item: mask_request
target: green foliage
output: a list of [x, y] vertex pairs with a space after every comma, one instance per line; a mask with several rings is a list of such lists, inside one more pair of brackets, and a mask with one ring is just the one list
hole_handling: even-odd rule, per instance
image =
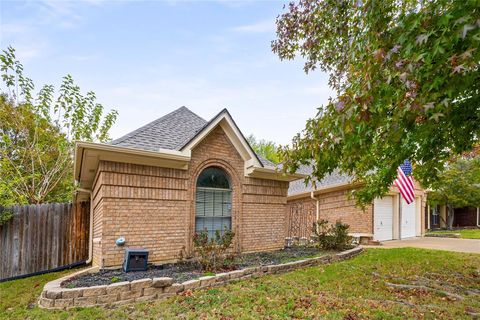
[[13, 218], [13, 212], [9, 210], [1, 210], [0, 213], [0, 226], [4, 225], [5, 224]]
[[[474, 292], [478, 290], [480, 255], [434, 250], [401, 248], [397, 249], [370, 249], [353, 259], [333, 264], [298, 269], [290, 272], [240, 281], [213, 289], [196, 291], [192, 294], [178, 295], [167, 299], [110, 308], [103, 307], [71, 308], [64, 310], [48, 310], [37, 307], [38, 298], [45, 284], [73, 272], [69, 270], [0, 283], [0, 319], [34, 319], [38, 320], [75, 319], [197, 319], [400, 319], [472, 319], [480, 310], [480, 301]], [[391, 289], [385, 282], [412, 284], [419, 281], [440, 290], [462, 295], [465, 299], [456, 299], [436, 291]]]
[[396, 168], [407, 158], [414, 164], [414, 176], [426, 189], [439, 180], [438, 173], [452, 156], [470, 150], [480, 137], [480, 49], [480, 0], [432, 0], [335, 1], [301, 0], [289, 5], [287, 11], [277, 19], [277, 39], [272, 42], [272, 49], [282, 59], [294, 59], [298, 54], [306, 59], [304, 71], [309, 72], [318, 68], [330, 74], [329, 84], [336, 92], [336, 97], [320, 109], [316, 117], [307, 121], [305, 130], [293, 139], [291, 147], [283, 147], [281, 153], [287, 171], [293, 172], [302, 164], [313, 164], [312, 176], [321, 179], [336, 168], [355, 177], [355, 181], [364, 186], [354, 192], [360, 204], [366, 204], [387, 192], [396, 176]]
[[0, 205], [48, 202], [60, 202], [71, 201], [73, 186], [73, 162], [74, 140], [105, 142], [109, 140], [108, 132], [116, 119], [117, 113], [114, 109], [103, 117], [103, 106], [97, 102], [93, 91], [83, 95], [69, 74], [64, 78], [58, 93], [58, 97], [54, 98], [56, 89], [51, 85], [45, 85], [36, 94], [33, 81], [23, 75], [23, 65], [15, 58], [15, 50], [9, 46], [0, 56], [0, 72], [2, 81], [0, 88]]
[[227, 228], [226, 227], [222, 235], [218, 229], [213, 238], [209, 238], [207, 229], [199, 233], [195, 233], [193, 237], [194, 251], [198, 261], [204, 271], [215, 271], [225, 267], [233, 260], [233, 254], [227, 252], [233, 242], [235, 233]]
[[475, 158], [469, 159], [459, 158], [447, 166], [446, 169], [439, 174], [439, 180], [432, 184], [433, 191], [428, 194], [428, 201], [433, 205], [441, 204], [442, 205], [447, 205], [447, 225], [450, 230], [452, 228], [454, 215], [454, 208], [469, 206], [480, 207], [480, 156]]
[[472, 159], [458, 159], [447, 166], [445, 170], [439, 174], [440, 180], [432, 185], [433, 191], [428, 193], [428, 200], [432, 205], [439, 204], [445, 205], [450, 203], [454, 207], [463, 207], [467, 206], [480, 207], [480, 156]]
[[254, 151], [259, 155], [275, 164], [281, 163], [279, 153], [279, 146], [275, 142], [271, 141], [267, 141], [263, 139], [257, 140], [254, 135], [250, 135], [246, 138], [248, 142]]
[[342, 223], [338, 221], [334, 224], [330, 225], [328, 221], [321, 219], [313, 224], [312, 230], [314, 234], [320, 248], [326, 250], [341, 250], [350, 249], [352, 246], [352, 242], [353, 238], [350, 236], [348, 234], [349, 225]]
[[66, 136], [54, 125], [44, 118], [37, 115], [29, 105], [22, 104], [15, 107], [5, 96], [0, 95], [0, 189], [5, 190], [5, 196], [0, 204], [4, 205], [47, 202], [67, 201], [71, 199], [73, 189], [72, 170], [71, 144], [67, 141]]
[[114, 276], [110, 279], [111, 283], [115, 283], [120, 281], [121, 279], [118, 277]]

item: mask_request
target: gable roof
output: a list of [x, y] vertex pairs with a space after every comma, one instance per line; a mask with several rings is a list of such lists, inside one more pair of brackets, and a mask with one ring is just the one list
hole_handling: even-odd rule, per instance
[[232, 143], [237, 145], [237, 152], [244, 153], [242, 157], [249, 157], [259, 165], [264, 168], [264, 164], [252, 148], [234, 121], [227, 109], [223, 109], [207, 123], [192, 137], [180, 148], [180, 151], [191, 149], [215, 128], [220, 125], [230, 139]]
[[210, 125], [223, 116], [227, 116], [239, 134], [241, 139], [246, 145], [249, 151], [256, 159], [261, 166], [274, 168], [275, 164], [255, 153], [229, 113], [225, 108], [209, 121], [202, 118], [184, 106], [183, 106], [166, 115], [143, 126], [119, 138], [109, 142], [109, 144], [124, 147], [153, 151], [158, 151], [162, 149], [181, 151], [192, 141], [206, 130]]
[[[346, 174], [341, 173], [337, 170], [334, 170], [332, 173], [327, 175], [320, 181], [316, 181], [316, 188], [318, 189], [346, 184], [348, 184], [352, 181], [352, 177]], [[306, 185], [303, 178], [299, 180], [291, 181], [289, 185], [288, 196], [291, 196], [299, 194], [307, 193], [315, 190], [315, 189], [311, 181]], [[312, 167], [307, 165], [301, 165], [297, 171], [297, 173], [309, 175], [313, 172]]]

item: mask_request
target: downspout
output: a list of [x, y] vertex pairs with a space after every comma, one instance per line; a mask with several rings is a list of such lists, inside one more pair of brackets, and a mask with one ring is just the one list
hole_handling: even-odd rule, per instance
[[314, 190], [313, 192], [312, 190], [310, 195], [311, 199], [315, 200], [316, 202], [316, 223], [317, 233], [318, 231], [318, 222], [320, 217], [319, 216], [320, 212], [319, 203], [318, 197], [317, 199], [314, 195]]
[[77, 191], [88, 193], [90, 197], [90, 209], [89, 230], [89, 245], [88, 258], [86, 262], [84, 263], [89, 264], [92, 262], [93, 254], [93, 205], [92, 194], [92, 190], [86, 189], [78, 188]]

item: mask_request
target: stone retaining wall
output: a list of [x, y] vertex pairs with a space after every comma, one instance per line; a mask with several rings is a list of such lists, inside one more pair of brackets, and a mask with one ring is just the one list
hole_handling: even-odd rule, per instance
[[45, 285], [39, 301], [39, 307], [54, 309], [64, 309], [74, 307], [101, 306], [115, 306], [158, 299], [164, 299], [185, 291], [218, 286], [238, 280], [259, 277], [268, 274], [282, 273], [304, 267], [318, 265], [348, 259], [362, 252], [364, 248], [358, 247], [343, 252], [276, 265], [254, 267], [217, 274], [213, 276], [205, 276], [198, 279], [186, 281], [182, 283], [174, 283], [173, 279], [168, 277], [150, 278], [115, 283], [106, 285], [76, 288], [62, 288], [61, 284], [68, 279], [89, 273], [98, 272], [98, 267], [93, 267], [50, 282]]

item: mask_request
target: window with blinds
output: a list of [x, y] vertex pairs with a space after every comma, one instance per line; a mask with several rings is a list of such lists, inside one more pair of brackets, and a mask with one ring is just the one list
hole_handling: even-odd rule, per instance
[[195, 231], [200, 232], [206, 229], [210, 237], [214, 237], [217, 230], [223, 233], [226, 228], [231, 230], [232, 195], [228, 176], [225, 171], [220, 168], [215, 167], [211, 167], [206, 169], [202, 172], [197, 180], [195, 220]]

